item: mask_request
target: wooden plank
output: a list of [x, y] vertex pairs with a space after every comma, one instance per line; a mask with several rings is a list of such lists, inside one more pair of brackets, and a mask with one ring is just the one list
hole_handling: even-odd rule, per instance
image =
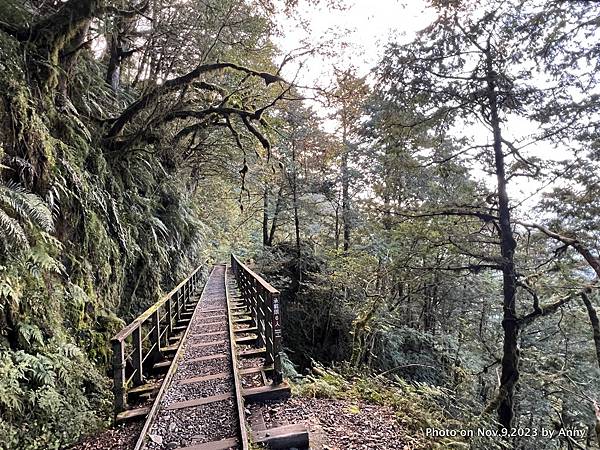
[[242, 389], [242, 394], [245, 400], [250, 401], [257, 401], [255, 402], [270, 400], [276, 400], [289, 398], [291, 394], [291, 387], [285, 382], [278, 385], [269, 385], [252, 388]]
[[240, 337], [235, 339], [236, 344], [246, 344], [255, 342], [258, 338], [258, 336], [256, 335], [251, 335], [253, 336]]
[[263, 445], [270, 449], [309, 448], [309, 433], [305, 426], [300, 424], [292, 424], [258, 431], [253, 433], [253, 441], [257, 444]]
[[151, 407], [143, 407], [124, 411], [118, 414], [115, 419], [117, 423], [120, 423], [134, 420], [146, 417], [150, 411]]
[[149, 392], [151, 392], [157, 389], [161, 386], [162, 382], [163, 381], [156, 381], [158, 382], [151, 383], [147, 383], [133, 388], [128, 391], [128, 394], [135, 394], [140, 395]]
[[257, 327], [248, 327], [246, 328], [241, 328], [234, 330], [234, 333], [243, 333], [247, 332], [250, 333], [257, 332]]
[[221, 401], [231, 398], [233, 393], [229, 392], [227, 393], [221, 394], [208, 397], [203, 397], [185, 401], [176, 402], [165, 408], [168, 410], [172, 410], [181, 409], [185, 408], [198, 406]]
[[263, 371], [267, 372], [273, 370], [273, 365], [271, 364], [272, 365], [267, 365], [263, 366], [253, 367], [239, 370], [240, 375], [245, 375], [258, 373]]
[[254, 357], [259, 356], [265, 353], [267, 349], [263, 348], [254, 348], [246, 350], [242, 350], [238, 352], [238, 355], [242, 357]]
[[153, 370], [159, 371], [170, 367], [172, 360], [168, 359], [167, 360], [161, 361], [153, 365]]
[[165, 347], [161, 347], [161, 352], [166, 353], [178, 351], [177, 350], [179, 346], [179, 343], [175, 343]]
[[236, 448], [238, 444], [238, 439], [234, 437], [231, 438], [194, 445], [186, 447], [181, 447], [177, 450], [227, 450], [231, 448]]
[[235, 319], [231, 322], [235, 324], [240, 323], [246, 323], [251, 322], [254, 320], [250, 317], [246, 317], [248, 318], [243, 318]]
[[179, 334], [171, 336], [168, 338], [169, 342], [175, 342], [180, 340], [183, 334]]
[[179, 384], [189, 384], [213, 380], [227, 378], [230, 374], [227, 372], [223, 372], [204, 376], [187, 378], [180, 381], [179, 380]]

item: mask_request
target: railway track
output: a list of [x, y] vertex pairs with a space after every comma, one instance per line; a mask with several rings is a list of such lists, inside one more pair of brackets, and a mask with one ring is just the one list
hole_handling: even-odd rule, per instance
[[194, 310], [189, 325], [181, 338], [179, 346], [137, 442], [134, 450], [162, 450], [170, 449], [203, 450], [248, 449], [248, 439], [245, 423], [242, 390], [240, 386], [233, 328], [227, 291], [226, 268], [224, 264], [213, 268]]

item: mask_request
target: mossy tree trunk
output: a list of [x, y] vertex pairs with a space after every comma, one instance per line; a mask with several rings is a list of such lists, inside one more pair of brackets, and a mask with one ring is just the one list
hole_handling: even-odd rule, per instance
[[[32, 53], [33, 57], [30, 61], [29, 65], [36, 80], [46, 98], [52, 98], [59, 86], [60, 74], [66, 72], [61, 60], [62, 53], [67, 47], [75, 55], [79, 48], [73, 45], [89, 26], [89, 22], [101, 12], [100, 0], [69, 0], [59, 10], [27, 28], [16, 30], [13, 34], [20, 40], [32, 46]], [[67, 58], [68, 65], [71, 58]]]

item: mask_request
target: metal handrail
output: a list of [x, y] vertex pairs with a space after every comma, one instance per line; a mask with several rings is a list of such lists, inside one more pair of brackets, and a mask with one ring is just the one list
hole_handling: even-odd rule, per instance
[[[113, 354], [113, 387], [115, 412], [118, 413], [127, 409], [127, 395], [130, 384], [138, 386], [144, 383], [144, 373], [148, 372], [149, 366], [162, 359], [161, 342], [168, 342], [169, 338], [173, 333], [172, 324], [180, 319], [180, 315], [190, 301], [200, 279], [202, 266], [199, 266], [186, 278], [168, 293], [161, 298], [127, 325], [111, 339]], [[144, 348], [144, 342], [150, 340], [150, 348]]]
[[266, 365], [273, 364], [274, 374], [273, 380], [275, 384], [280, 384], [283, 380], [281, 357], [282, 346], [281, 339], [280, 292], [271, 285], [246, 265], [235, 255], [231, 253], [231, 267], [235, 277], [245, 305], [250, 312], [253, 323], [257, 330], [259, 348], [264, 345], [266, 352]]

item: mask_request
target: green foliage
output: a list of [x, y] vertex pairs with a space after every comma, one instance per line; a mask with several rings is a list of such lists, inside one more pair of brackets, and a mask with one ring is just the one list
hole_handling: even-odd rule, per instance
[[37, 227], [41, 230], [48, 232], [53, 230], [53, 219], [50, 210], [40, 197], [27, 191], [19, 186], [9, 182], [7, 185], [0, 184], [0, 245], [7, 251], [17, 251], [21, 249], [28, 249], [30, 244], [28, 235], [31, 235], [31, 227]]
[[[0, 350], [0, 408], [2, 419], [0, 426], [4, 431], [3, 448], [46, 449], [56, 449], [78, 437], [82, 432], [92, 430], [101, 426], [102, 422], [98, 419], [97, 412], [107, 412], [111, 405], [106, 399], [108, 395], [108, 384], [96, 371], [77, 347], [71, 344], [58, 345], [53, 340], [45, 344], [37, 341], [39, 353], [32, 354], [22, 351], [12, 352], [5, 349]], [[34, 330], [32, 326], [24, 325], [19, 327], [24, 337], [40, 339], [39, 330]]]

